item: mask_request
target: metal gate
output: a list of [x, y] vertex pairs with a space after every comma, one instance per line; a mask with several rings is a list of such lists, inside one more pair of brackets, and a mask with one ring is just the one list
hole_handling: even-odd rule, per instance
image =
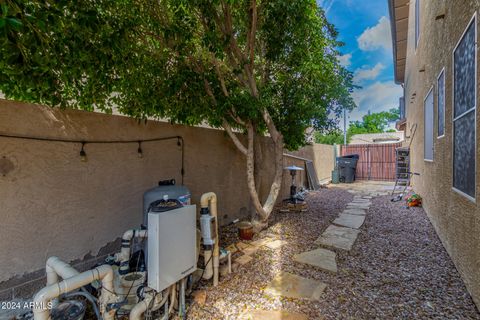
[[356, 172], [356, 179], [363, 180], [395, 181], [395, 150], [397, 147], [401, 147], [401, 143], [397, 143], [393, 144], [366, 144], [341, 146], [341, 155], [358, 154], [359, 156]]

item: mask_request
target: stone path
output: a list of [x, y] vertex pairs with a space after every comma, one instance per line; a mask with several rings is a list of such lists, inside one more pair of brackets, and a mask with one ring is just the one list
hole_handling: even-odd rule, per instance
[[315, 244], [341, 249], [349, 251], [352, 247], [360, 231], [352, 228], [336, 226], [332, 224], [327, 228], [324, 232], [315, 242]]
[[[370, 208], [372, 196], [357, 193], [354, 197], [353, 201], [348, 204], [346, 208], [318, 238], [314, 243], [330, 249], [321, 248], [296, 254], [293, 258], [295, 261], [315, 267], [327, 272], [337, 273], [337, 269], [336, 254], [334, 250], [343, 250], [350, 251], [354, 245], [357, 238], [360, 233], [360, 229], [365, 221], [365, 217], [369, 208]], [[278, 295], [290, 298], [301, 298], [313, 300], [319, 300], [327, 285], [316, 280], [309, 279], [285, 272], [280, 272], [265, 289], [266, 294]], [[303, 315], [287, 316], [284, 317], [282, 311], [272, 311], [258, 310], [246, 314], [253, 319], [303, 319]], [[263, 243], [273, 249], [275, 242], [279, 242], [279, 240]]]
[[341, 213], [338, 218], [333, 221], [334, 224], [346, 227], [358, 229], [362, 226], [365, 220], [365, 216], [346, 213]]
[[320, 248], [314, 250], [301, 253], [294, 256], [294, 260], [300, 263], [308, 264], [321, 269], [329, 272], [336, 273], [337, 271], [336, 257], [336, 253], [332, 251]]
[[[320, 269], [324, 271], [336, 274], [337, 270], [336, 255], [335, 250], [343, 250], [350, 251], [354, 245], [364, 221], [368, 210], [372, 204], [371, 199], [378, 193], [366, 194], [357, 191], [353, 201], [348, 204], [346, 208], [319, 237], [314, 243], [319, 246], [328, 247], [329, 249], [320, 247], [316, 249], [294, 255], [294, 260], [299, 263], [306, 264]], [[286, 272], [279, 272], [265, 290], [265, 293], [278, 296], [282, 296], [290, 298], [300, 298], [312, 300], [319, 300], [327, 285], [319, 281], [310, 279]], [[305, 319], [304, 315], [298, 314], [292, 315], [283, 311], [253, 310], [255, 311], [248, 311], [243, 319]], [[274, 249], [284, 244], [281, 240], [275, 240], [271, 241], [263, 241], [261, 244]]]
[[276, 296], [281, 296], [291, 298], [315, 300], [319, 300], [327, 285], [319, 281], [309, 279], [286, 272], [280, 272], [266, 288], [265, 293]]
[[282, 310], [254, 310], [252, 311], [248, 311], [244, 313], [240, 316], [239, 320], [308, 320], [308, 317], [306, 315], [298, 313], [284, 311]]

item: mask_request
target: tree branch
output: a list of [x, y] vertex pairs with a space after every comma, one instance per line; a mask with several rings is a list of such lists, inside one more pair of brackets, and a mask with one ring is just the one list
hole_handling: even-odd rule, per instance
[[247, 149], [238, 138], [234, 132], [233, 132], [231, 127], [228, 122], [224, 119], [222, 125], [225, 130], [232, 140], [236, 146], [242, 154], [247, 155]]
[[226, 86], [225, 81], [220, 69], [219, 64], [217, 59], [214, 56], [212, 57], [215, 69], [216, 72], [219, 79], [222, 91], [226, 97], [229, 97], [229, 94]]
[[262, 116], [267, 126], [269, 132], [275, 144], [277, 144], [280, 142], [284, 143], [282, 142], [284, 141], [279, 141], [282, 137], [281, 133], [277, 130], [272, 118], [271, 117], [269, 113], [265, 108], [262, 112]]
[[251, 18], [250, 16], [251, 21], [249, 33], [247, 39], [247, 54], [249, 54], [250, 58], [250, 71], [253, 75], [254, 67], [254, 56], [255, 42], [257, 26], [257, 5], [256, 0], [252, 0], [251, 7]]

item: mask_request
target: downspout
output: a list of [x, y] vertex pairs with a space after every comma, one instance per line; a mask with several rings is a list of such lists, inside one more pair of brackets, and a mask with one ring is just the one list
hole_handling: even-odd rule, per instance
[[[114, 292], [113, 280], [114, 278], [112, 266], [107, 265], [103, 265], [94, 269], [83, 272], [66, 279], [60, 282], [49, 285], [45, 287], [35, 294], [33, 301], [34, 305], [33, 311], [35, 320], [46, 320], [50, 319], [50, 314], [48, 302], [56, 298], [62, 294], [78, 289], [96, 280], [101, 280], [102, 284], [100, 303], [100, 309], [104, 320], [113, 320], [114, 318], [115, 310], [107, 311], [107, 304], [110, 303], [116, 302], [117, 298]], [[64, 267], [64, 262], [57, 258], [60, 269]]]
[[[217, 207], [217, 197], [215, 193], [211, 192], [202, 195], [200, 201], [201, 206], [201, 210], [205, 212], [210, 208], [210, 214], [214, 220], [214, 237], [218, 238], [214, 240], [213, 255], [211, 250], [205, 250], [204, 257], [206, 262], [209, 261], [205, 268], [205, 273], [203, 277], [205, 279], [210, 279], [213, 272], [213, 285], [217, 287], [219, 280], [219, 251], [218, 230]], [[213, 269], [212, 266], [212, 259], [213, 261]]]
[[121, 245], [121, 249], [120, 253], [115, 254], [115, 261], [120, 262], [119, 273], [121, 275], [127, 274], [129, 271], [129, 263], [131, 247], [131, 242], [133, 238], [143, 238], [147, 237], [148, 230], [140, 230], [133, 229], [125, 231], [122, 237]]

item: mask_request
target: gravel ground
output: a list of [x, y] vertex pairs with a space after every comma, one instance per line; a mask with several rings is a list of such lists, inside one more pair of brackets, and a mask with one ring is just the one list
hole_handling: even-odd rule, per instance
[[[334, 275], [293, 261], [292, 255], [316, 248], [313, 242], [339, 214], [353, 198], [352, 194], [337, 188], [329, 188], [310, 194], [307, 199], [309, 207], [308, 213], [274, 213], [268, 229], [257, 235], [255, 239], [272, 236], [289, 242], [276, 251], [263, 247], [253, 256], [255, 259], [232, 274], [221, 278], [220, 286], [213, 288], [210, 283], [204, 285], [207, 296], [205, 305], [191, 304], [187, 319], [236, 319], [246, 309], [285, 310], [304, 313], [311, 319], [480, 319], [480, 315], [468, 293], [459, 275], [424, 212], [421, 208], [404, 209], [404, 202], [391, 203], [388, 196], [374, 198], [361, 233], [351, 252], [337, 251], [338, 274]], [[327, 288], [320, 301], [316, 302], [265, 295], [263, 290], [279, 271], [285, 271], [327, 283]], [[236, 228], [231, 227], [222, 229], [222, 247], [237, 242]]]

